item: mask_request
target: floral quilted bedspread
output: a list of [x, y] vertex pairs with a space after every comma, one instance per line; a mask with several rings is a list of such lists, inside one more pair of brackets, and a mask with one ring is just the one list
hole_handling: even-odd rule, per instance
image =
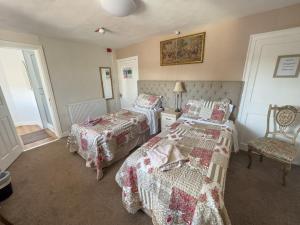
[[92, 167], [94, 166], [101, 169], [104, 161], [110, 161], [114, 159], [114, 155], [118, 150], [120, 146], [124, 146], [138, 135], [147, 132], [149, 129], [147, 118], [144, 114], [126, 110], [121, 110], [115, 113], [107, 114], [96, 119], [88, 121], [82, 124], [76, 124], [72, 125], [71, 132], [69, 137], [71, 144], [76, 147], [70, 149], [79, 152], [86, 161], [87, 167]]
[[122, 188], [122, 199], [124, 206], [129, 213], [134, 213], [141, 209], [146, 209], [151, 212], [153, 223], [158, 225], [179, 224], [207, 225], [210, 224], [217, 225], [230, 224], [226, 209], [224, 205], [224, 192], [226, 173], [230, 157], [232, 141], [232, 129], [223, 125], [201, 124], [189, 121], [182, 120], [178, 120], [166, 131], [159, 134], [151, 139], [128, 157], [119, 170], [116, 176], [116, 181]]

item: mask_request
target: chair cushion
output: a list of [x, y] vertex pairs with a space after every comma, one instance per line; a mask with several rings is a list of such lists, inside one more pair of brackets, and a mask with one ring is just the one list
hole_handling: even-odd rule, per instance
[[253, 140], [248, 143], [248, 146], [252, 147], [259, 153], [267, 157], [272, 158], [285, 163], [290, 163], [294, 160], [295, 156], [296, 158], [297, 150], [294, 145], [290, 144], [286, 142], [271, 138], [260, 138]]

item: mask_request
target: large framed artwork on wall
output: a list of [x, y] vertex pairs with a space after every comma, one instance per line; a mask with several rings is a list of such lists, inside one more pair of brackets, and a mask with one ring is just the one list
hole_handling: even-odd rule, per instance
[[206, 32], [201, 32], [203, 33], [199, 33], [176, 38], [163, 41], [160, 42], [160, 62], [161, 66], [174, 65], [186, 64], [197, 63], [202, 63], [204, 59], [204, 54], [205, 40]]

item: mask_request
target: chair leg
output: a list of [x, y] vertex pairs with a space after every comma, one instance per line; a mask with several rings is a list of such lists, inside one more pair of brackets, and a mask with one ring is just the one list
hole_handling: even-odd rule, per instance
[[247, 168], [250, 169], [252, 164], [252, 149], [248, 147], [248, 154], [249, 162]]
[[260, 162], [263, 162], [263, 155], [260, 155]]
[[5, 225], [14, 225], [10, 222], [0, 214], [0, 222], [4, 224]]
[[286, 186], [286, 176], [288, 173], [290, 169], [290, 166], [288, 165], [283, 165], [283, 169], [282, 184], [284, 186]]

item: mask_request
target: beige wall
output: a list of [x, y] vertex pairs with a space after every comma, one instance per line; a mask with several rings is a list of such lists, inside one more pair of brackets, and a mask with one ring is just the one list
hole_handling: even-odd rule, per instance
[[70, 123], [67, 112], [67, 105], [70, 103], [93, 99], [102, 97], [102, 92], [100, 80], [99, 67], [102, 66], [111, 66], [112, 68], [113, 85], [114, 89], [115, 99], [108, 101], [108, 110], [113, 111], [118, 110], [119, 108], [118, 89], [115, 61], [115, 52], [108, 54], [105, 49], [97, 45], [52, 38], [42, 37], [34, 35], [3, 30], [0, 30], [0, 40], [22, 43], [32, 45], [41, 45], [43, 46], [51, 82], [57, 107], [59, 117], [63, 133], [67, 133], [70, 126]]
[[135, 44], [117, 51], [117, 59], [138, 55], [139, 59], [139, 75], [141, 80], [242, 80], [244, 64], [245, 62], [250, 35], [253, 34], [299, 26], [300, 26], [300, 4], [292, 6], [242, 18], [233, 20], [229, 20], [203, 26], [183, 32], [183, 35], [206, 31], [206, 41], [204, 63], [200, 64], [195, 64], [171, 66], [160, 66], [160, 41], [174, 37], [174, 35], [166, 36], [160, 36], [154, 37], [137, 44]]
[[[99, 66], [106, 66], [113, 67], [113, 55], [106, 52], [106, 49], [96, 45], [59, 39], [40, 37], [40, 42], [43, 46], [47, 63], [51, 81], [61, 123], [62, 131], [64, 132], [68, 131], [70, 124], [67, 108], [68, 104], [102, 97], [102, 90], [99, 71]], [[119, 108], [116, 101], [114, 100], [109, 102], [108, 109], [112, 111]], [[116, 89], [117, 76], [112, 72], [114, 88], [114, 93], [118, 93]]]
[[39, 40], [38, 36], [29, 34], [21, 33], [5, 30], [0, 30], [0, 40], [14, 42], [18, 42], [28, 44], [39, 44]]

